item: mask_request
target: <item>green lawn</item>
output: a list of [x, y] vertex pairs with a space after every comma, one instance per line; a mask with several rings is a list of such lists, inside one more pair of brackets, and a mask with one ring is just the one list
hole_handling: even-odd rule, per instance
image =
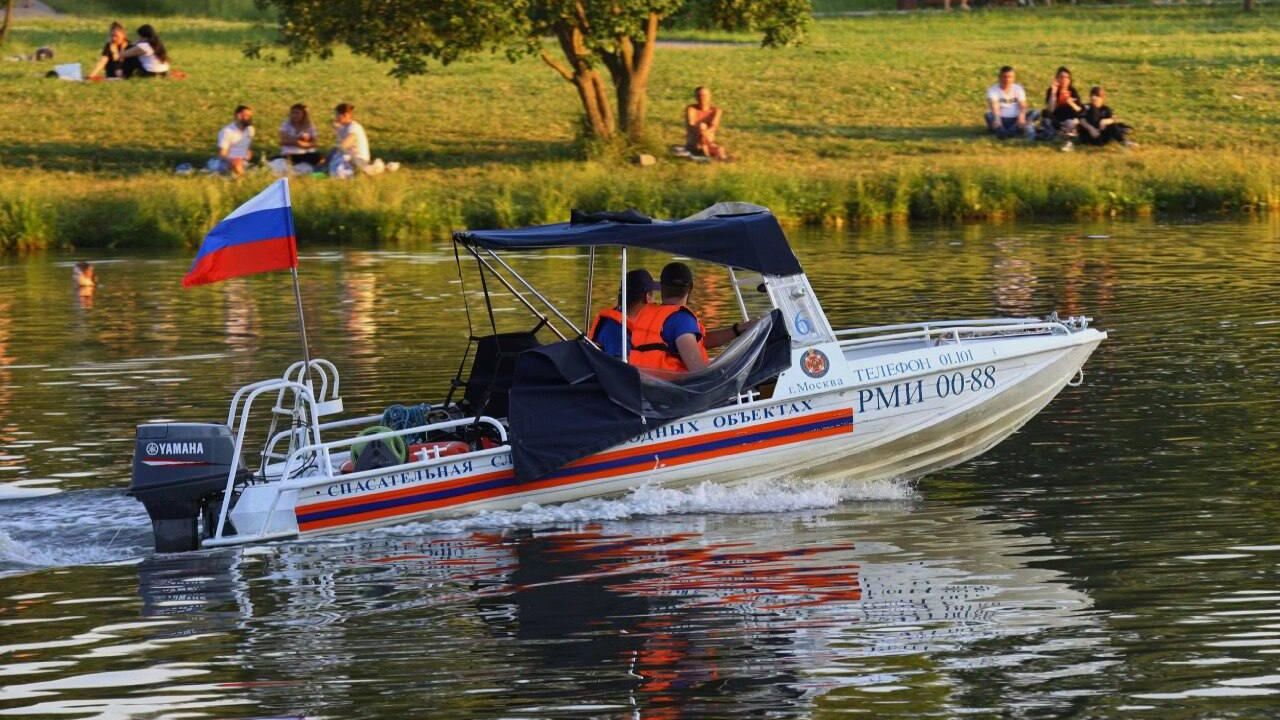
[[[406, 163], [400, 175], [358, 183], [302, 182], [297, 193], [334, 206], [321, 222], [360, 228], [352, 237], [407, 240], [439, 234], [455, 223], [535, 221], [558, 218], [570, 205], [631, 204], [656, 213], [680, 213], [707, 199], [730, 196], [773, 203], [782, 216], [800, 222], [1126, 212], [1214, 212], [1280, 204], [1277, 152], [1280, 148], [1280, 13], [1266, 5], [1248, 16], [1234, 6], [1141, 8], [1091, 6], [893, 14], [818, 20], [803, 48], [766, 51], [744, 41], [667, 46], [660, 51], [652, 80], [650, 128], [655, 149], [681, 141], [680, 113], [694, 84], [710, 84], [726, 110], [724, 140], [739, 161], [715, 168], [661, 157], [655, 168], [635, 168], [610, 160], [585, 160], [576, 133], [578, 107], [573, 90], [541, 62], [478, 57], [400, 84], [383, 67], [341, 51], [331, 60], [293, 66], [242, 57], [244, 44], [270, 36], [269, 24], [169, 17], [155, 23], [188, 80], [75, 84], [42, 79], [43, 65], [0, 62], [10, 124], [0, 172], [0, 248], [43, 233], [51, 243], [134, 243], [138, 229], [77, 229], [53, 211], [72, 199], [135, 204], [121, 216], [148, 215], [148, 202], [181, 203], [188, 220], [174, 230], [161, 217], [142, 229], [166, 241], [197, 230], [250, 189], [203, 178], [173, 178], [177, 162], [203, 162], [235, 103], [249, 103], [258, 110], [260, 148], [273, 149], [274, 130], [291, 102], [306, 101], [321, 115], [338, 101], [354, 101], [378, 156]], [[1040, 99], [1055, 67], [1069, 64], [1079, 85], [1106, 84], [1113, 108], [1136, 128], [1140, 149], [1060, 153], [1055, 145], [993, 142], [979, 127], [983, 91], [1004, 62], [1017, 66], [1030, 95]], [[61, 60], [92, 64], [105, 32], [105, 18], [74, 18], [18, 24], [4, 55], [51, 44]]]

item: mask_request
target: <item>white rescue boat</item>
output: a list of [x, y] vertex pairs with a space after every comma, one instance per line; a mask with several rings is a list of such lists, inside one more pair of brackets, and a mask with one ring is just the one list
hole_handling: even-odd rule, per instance
[[[429, 405], [389, 407], [384, 413], [344, 418], [339, 369], [326, 359], [295, 363], [282, 376], [245, 386], [234, 394], [225, 423], [139, 425], [130, 492], [145, 504], [153, 522], [157, 551], [172, 552], [361, 530], [413, 521], [622, 494], [648, 483], [667, 486], [780, 478], [875, 480], [918, 477], [980, 455], [1016, 431], [1067, 386], [1083, 379], [1083, 365], [1106, 335], [1081, 318], [953, 320], [834, 330], [771, 212], [756, 206], [722, 203], [686, 220], [663, 222], [637, 216], [581, 217], [570, 223], [504, 231], [467, 231], [454, 235], [461, 278], [464, 257], [475, 262], [487, 298], [494, 280], [535, 315], [532, 331], [498, 333], [491, 306], [485, 323], [494, 332], [472, 338], [450, 396]], [[600, 352], [570, 319], [504, 261], [501, 253], [563, 247], [587, 248], [593, 263], [599, 248], [618, 248], [625, 275], [628, 248], [662, 251], [720, 265], [728, 272], [743, 319], [761, 319], [715, 358], [708, 369], [682, 378], [656, 377]], [[260, 446], [249, 447], [250, 419], [268, 401], [273, 419]], [[753, 291], [762, 311], [752, 315], [742, 289]]]

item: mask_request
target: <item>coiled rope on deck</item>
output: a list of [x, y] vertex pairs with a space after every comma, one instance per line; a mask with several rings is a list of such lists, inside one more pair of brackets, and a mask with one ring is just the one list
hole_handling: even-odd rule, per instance
[[[428, 403], [407, 406], [399, 404], [394, 404], [386, 408], [382, 416], [382, 425], [397, 431], [419, 426], [426, 425], [428, 415], [433, 407]], [[425, 435], [421, 433], [416, 433], [405, 436], [405, 440], [410, 444], [425, 442]]]

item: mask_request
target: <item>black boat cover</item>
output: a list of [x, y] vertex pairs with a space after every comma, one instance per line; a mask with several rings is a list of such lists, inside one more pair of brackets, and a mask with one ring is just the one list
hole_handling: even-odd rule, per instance
[[665, 378], [638, 369], [604, 353], [584, 339], [561, 342], [524, 351], [518, 358], [510, 394], [510, 435], [515, 473], [519, 483], [541, 479], [566, 465], [682, 418], [728, 403], [744, 391], [776, 377], [790, 365], [791, 340], [779, 310], [774, 310], [725, 349], [704, 371]]
[[802, 273], [802, 269], [774, 215], [765, 208], [741, 203], [722, 203], [684, 220], [656, 221], [633, 210], [620, 213], [585, 214], [574, 211], [572, 222], [503, 230], [468, 230], [455, 233], [455, 241], [492, 250], [525, 250], [561, 247], [623, 246], [656, 250], [772, 275], [784, 276]]

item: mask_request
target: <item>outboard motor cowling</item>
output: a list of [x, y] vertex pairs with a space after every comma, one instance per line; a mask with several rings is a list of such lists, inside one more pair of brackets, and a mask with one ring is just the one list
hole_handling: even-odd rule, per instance
[[[235, 456], [234, 441], [229, 427], [219, 424], [188, 423], [142, 424], [137, 429], [130, 493], [143, 503], [152, 521], [156, 552], [182, 552], [198, 549], [200, 545], [199, 519], [211, 501], [220, 500]], [[207, 515], [205, 535], [212, 534]]]

